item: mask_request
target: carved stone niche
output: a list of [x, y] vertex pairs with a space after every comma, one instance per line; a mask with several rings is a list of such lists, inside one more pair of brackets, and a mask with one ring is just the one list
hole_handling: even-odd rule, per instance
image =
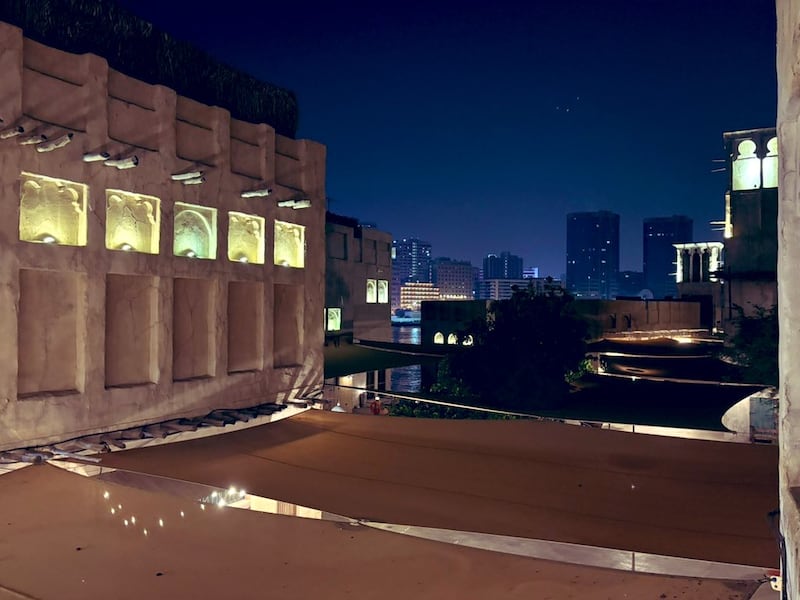
[[305, 227], [301, 225], [275, 220], [275, 227], [274, 254], [274, 264], [282, 266], [297, 268], [304, 268], [305, 250]]
[[106, 249], [155, 254], [159, 254], [160, 216], [160, 198], [117, 190], [106, 190]]
[[87, 185], [24, 172], [21, 175], [21, 186], [19, 232], [20, 240], [24, 241], [59, 245], [82, 246], [87, 245]]
[[176, 202], [174, 206], [174, 236], [173, 251], [176, 256], [205, 259], [216, 260], [217, 248], [217, 209], [205, 206]]
[[236, 262], [259, 264], [265, 264], [265, 219], [260, 216], [230, 211], [229, 215], [228, 238], [228, 260]]

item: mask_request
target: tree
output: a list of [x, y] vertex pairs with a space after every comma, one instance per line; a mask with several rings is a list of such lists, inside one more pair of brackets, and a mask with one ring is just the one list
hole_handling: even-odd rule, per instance
[[768, 309], [755, 305], [755, 315], [745, 316], [742, 307], [737, 307], [740, 316], [736, 319], [737, 331], [732, 337], [723, 353], [725, 357], [739, 368], [738, 380], [746, 382], [777, 386], [779, 378], [778, 359], [778, 350], [779, 328], [777, 304]]
[[586, 348], [587, 325], [574, 311], [572, 298], [560, 290], [537, 296], [531, 287], [524, 289], [516, 289], [510, 299], [491, 303], [486, 320], [475, 322], [462, 333], [473, 337], [474, 345], [449, 355], [440, 364], [437, 382], [431, 391], [442, 393], [466, 403], [477, 404], [510, 410], [524, 410], [555, 407], [562, 403], [569, 390], [568, 377], [583, 368]]

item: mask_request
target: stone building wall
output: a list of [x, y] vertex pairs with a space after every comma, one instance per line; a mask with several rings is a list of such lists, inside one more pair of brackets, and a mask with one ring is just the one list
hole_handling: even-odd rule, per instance
[[607, 334], [634, 332], [664, 331], [703, 328], [700, 302], [688, 301], [653, 300], [579, 300], [575, 302], [576, 312], [588, 322], [590, 339], [598, 339]]
[[[0, 23], [0, 266], [0, 450], [50, 442], [182, 416], [203, 414], [216, 407], [239, 407], [286, 399], [322, 382], [322, 314], [324, 293], [325, 148], [315, 142], [281, 137], [270, 126], [232, 119], [227, 111], [186, 98], [165, 87], [148, 84], [110, 68], [101, 56], [67, 54], [26, 38], [18, 27]], [[271, 195], [242, 197], [242, 192], [271, 188]]]
[[[340, 338], [391, 342], [390, 284], [392, 277], [391, 253], [392, 235], [371, 227], [361, 227], [356, 220], [329, 214], [326, 225], [326, 338], [335, 341]], [[336, 322], [336, 310], [339, 316]]]

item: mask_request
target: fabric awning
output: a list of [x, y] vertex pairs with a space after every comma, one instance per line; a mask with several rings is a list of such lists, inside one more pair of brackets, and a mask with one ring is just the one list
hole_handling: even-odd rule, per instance
[[364, 598], [406, 599], [569, 598], [588, 600], [597, 598], [658, 597], [728, 598], [738, 600], [748, 599], [759, 583], [642, 575], [531, 559], [422, 540], [343, 523], [295, 518], [206, 505], [204, 510], [199, 503], [88, 478], [47, 465], [36, 465], [0, 476], [0, 509], [2, 532], [0, 539], [0, 598], [54, 600], [171, 598], [178, 599], [219, 598], [240, 600], [274, 598], [289, 600]]
[[274, 423], [214, 437], [102, 455], [103, 465], [223, 487], [243, 487], [252, 493], [352, 517], [378, 521], [535, 538], [723, 562], [769, 567], [778, 566], [777, 545], [769, 526], [768, 513], [778, 507], [777, 447], [669, 438], [533, 421], [457, 421], [395, 418], [311, 411]]

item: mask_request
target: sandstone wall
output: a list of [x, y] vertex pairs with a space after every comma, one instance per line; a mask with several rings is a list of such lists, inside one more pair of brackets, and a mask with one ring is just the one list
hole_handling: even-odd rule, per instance
[[[180, 96], [166, 87], [149, 85], [110, 68], [101, 56], [68, 54], [25, 38], [21, 29], [0, 22], [0, 131], [22, 126], [26, 132], [0, 141], [0, 449], [39, 444], [186, 415], [202, 414], [216, 407], [238, 407], [285, 399], [322, 382], [322, 313], [324, 294], [325, 148], [316, 142], [281, 137], [271, 127], [232, 119], [227, 111]], [[71, 133], [68, 144], [48, 152], [20, 143], [34, 135], [46, 135], [49, 141]], [[105, 152], [113, 159], [139, 160], [134, 169], [83, 161], [84, 155]], [[193, 171], [202, 171], [203, 183], [188, 186], [170, 176]], [[268, 187], [274, 191], [270, 196], [242, 198], [241, 192]], [[311, 206], [297, 210], [278, 202], [309, 198]]]

